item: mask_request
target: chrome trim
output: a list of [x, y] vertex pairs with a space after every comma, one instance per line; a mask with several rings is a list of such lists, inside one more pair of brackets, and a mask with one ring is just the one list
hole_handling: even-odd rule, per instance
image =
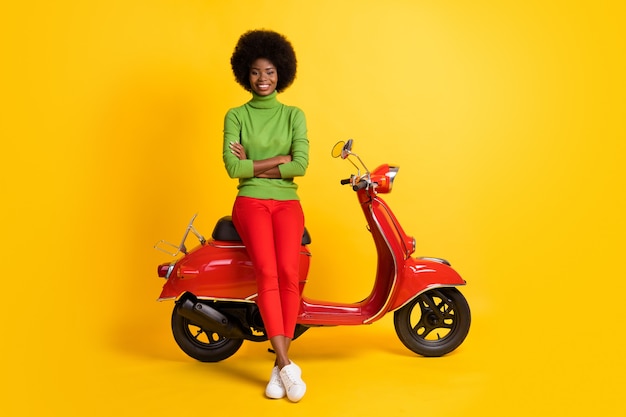
[[[256, 293], [245, 299], [235, 298], [225, 298], [209, 297], [195, 296], [199, 300], [210, 301], [241, 302], [254, 304], [255, 303], [252, 299], [258, 295]], [[180, 296], [176, 297], [169, 297], [159, 298], [156, 300], [160, 302], [162, 301], [177, 300]]]
[[441, 264], [443, 264], [449, 266], [451, 266], [450, 262], [449, 262], [446, 260], [441, 258], [431, 257], [420, 257], [417, 259], [431, 261]]
[[397, 174], [399, 170], [399, 166], [391, 166], [390, 165], [389, 170], [386, 174], [387, 177], [389, 178], [390, 182], [389, 190], [391, 191], [392, 190], [394, 181]]
[[416, 294], [412, 297], [407, 300], [406, 302], [394, 309], [395, 312], [405, 306], [412, 301], [417, 297], [428, 291], [432, 289], [441, 288], [454, 288], [454, 287], [466, 285], [466, 284], [435, 284], [426, 288], [422, 291]]
[[258, 294], [254, 294], [245, 299], [235, 298], [224, 298], [210, 297], [196, 296], [197, 300], [214, 301], [237, 302], [241, 302], [254, 304], [255, 302], [250, 299], [257, 296], [256, 295]]
[[175, 267], [176, 263], [177, 262], [173, 262], [169, 264], [168, 270], [164, 278], [164, 279], [168, 280], [171, 275]]
[[[402, 238], [404, 234], [401, 230], [401, 228], [398, 223], [396, 218], [394, 222], [394, 216], [389, 216], [391, 220], [391, 224], [392, 224], [397, 234]], [[403, 239], [400, 239], [401, 245], [405, 250], [404, 256], [403, 257], [405, 260], [409, 258], [411, 254], [415, 252], [415, 246], [410, 254], [406, 252], [410, 249], [406, 246], [407, 242]], [[384, 208], [387, 213], [391, 215], [392, 213], [391, 211], [383, 200], [378, 200]], [[415, 238], [413, 237], [413, 245], [416, 246]]]
[[245, 249], [245, 245], [218, 245], [214, 243], [211, 243], [211, 246], [222, 249], [232, 248], [237, 249]]
[[[233, 248], [236, 249], [246, 249], [245, 245], [218, 245], [211, 241], [210, 245], [216, 248], [223, 249]], [[300, 251], [301, 256], [302, 255], [306, 255], [310, 257], [313, 255], [310, 252]]]
[[[397, 259], [387, 238], [383, 232], [381, 228], [380, 224], [377, 218], [374, 213], [371, 202], [369, 206], [372, 217], [386, 244], [392, 256], [394, 264], [394, 272], [393, 283], [388, 295], [387, 299], [382, 308], [376, 313], [374, 315], [363, 321], [363, 324], [367, 324], [377, 319], [386, 313], [386, 307], [390, 304], [391, 296], [394, 292], [397, 283], [398, 271], [398, 266]], [[378, 199], [373, 199], [382, 204], [385, 209], [387, 209], [385, 205]]]

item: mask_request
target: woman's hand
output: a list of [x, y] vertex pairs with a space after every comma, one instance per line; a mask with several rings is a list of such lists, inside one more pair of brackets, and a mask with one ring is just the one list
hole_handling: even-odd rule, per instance
[[239, 160], [243, 160], [247, 159], [247, 158], [244, 147], [239, 143], [237, 142], [231, 142], [229, 146], [231, 151]]
[[[279, 165], [288, 163], [292, 161], [292, 155], [280, 155], [278, 156], [259, 161], [253, 161], [254, 167], [254, 176], [258, 178], [281, 178], [281, 174], [278, 168]], [[238, 142], [231, 142], [229, 146], [231, 153], [236, 156], [240, 160], [245, 160], [247, 157], [244, 147]]]

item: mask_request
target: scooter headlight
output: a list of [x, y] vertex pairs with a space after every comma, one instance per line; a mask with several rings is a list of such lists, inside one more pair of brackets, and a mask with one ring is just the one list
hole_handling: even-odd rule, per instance
[[377, 193], [387, 193], [391, 192], [392, 186], [398, 171], [400, 167], [394, 166], [390, 166], [386, 164], [377, 168], [371, 175], [373, 180], [376, 184], [376, 189], [375, 187]]
[[386, 174], [386, 175], [389, 179], [389, 190], [390, 192], [393, 186], [393, 183], [397, 174], [399, 170], [399, 167], [397, 166], [391, 166], [390, 165], [389, 170]]

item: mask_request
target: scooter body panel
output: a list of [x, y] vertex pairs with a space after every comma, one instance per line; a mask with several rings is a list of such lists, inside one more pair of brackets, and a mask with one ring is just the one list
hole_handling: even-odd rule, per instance
[[[241, 242], [233, 242], [210, 240], [203, 245], [195, 248], [177, 262], [162, 290], [159, 300], [175, 299], [188, 292], [201, 299], [231, 300], [238, 301], [254, 301], [257, 296], [257, 287], [253, 267], [246, 250]], [[300, 260], [300, 291], [303, 291], [310, 264], [310, 254], [306, 246], [302, 246]]]
[[368, 314], [363, 308], [363, 303], [339, 303], [309, 299], [304, 296], [301, 301], [301, 306], [297, 321], [298, 324], [312, 326], [358, 325], [362, 324]]

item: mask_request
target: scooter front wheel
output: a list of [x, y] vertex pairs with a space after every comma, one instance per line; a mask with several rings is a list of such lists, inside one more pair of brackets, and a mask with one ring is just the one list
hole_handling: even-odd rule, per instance
[[172, 315], [171, 324], [174, 338], [179, 347], [189, 356], [203, 362], [217, 362], [225, 359], [231, 356], [237, 352], [243, 343], [244, 339], [238, 339], [226, 338], [217, 333], [204, 329], [178, 313], [179, 306], [175, 305]]
[[471, 317], [469, 306], [464, 296], [455, 288], [446, 287], [429, 290], [421, 294], [394, 313], [394, 322], [396, 333], [404, 345], [412, 351], [426, 357], [435, 357], [442, 356], [456, 349], [464, 340], [469, 332]]

